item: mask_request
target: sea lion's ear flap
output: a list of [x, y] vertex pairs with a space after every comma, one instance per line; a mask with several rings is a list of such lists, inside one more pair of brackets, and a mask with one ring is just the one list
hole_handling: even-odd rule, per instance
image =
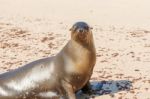
[[68, 30], [73, 31], [74, 31], [75, 27], [76, 26], [73, 26]]
[[68, 30], [71, 31], [73, 30], [73, 26]]
[[93, 28], [94, 27], [90, 27], [91, 31]]
[[70, 28], [69, 31], [72, 31], [72, 28]]

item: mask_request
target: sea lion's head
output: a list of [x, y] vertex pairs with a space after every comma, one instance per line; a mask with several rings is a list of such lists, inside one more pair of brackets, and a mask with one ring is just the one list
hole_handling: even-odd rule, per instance
[[87, 23], [83, 22], [78, 22], [74, 24], [70, 30], [71, 32], [71, 37], [72, 39], [81, 43], [89, 43], [92, 39], [92, 33], [91, 29], [92, 29]]

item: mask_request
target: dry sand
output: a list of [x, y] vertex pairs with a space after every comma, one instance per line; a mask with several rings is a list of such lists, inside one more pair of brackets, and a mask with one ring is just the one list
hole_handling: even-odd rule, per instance
[[99, 84], [96, 86], [102, 89], [97, 91], [97, 95], [92, 95], [89, 97], [96, 99], [150, 99], [150, 32], [150, 1], [148, 0], [0, 0], [0, 73], [14, 69], [27, 63], [37, 59], [54, 55], [61, 50], [61, 49], [66, 43], [70, 38], [69, 29], [73, 23], [82, 20], [87, 22], [94, 27], [93, 31], [95, 42], [97, 54], [97, 60], [93, 75], [91, 81], [94, 85]]

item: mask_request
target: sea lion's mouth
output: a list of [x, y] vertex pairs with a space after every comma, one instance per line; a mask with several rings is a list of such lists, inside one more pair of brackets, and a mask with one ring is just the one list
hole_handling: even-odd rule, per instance
[[80, 37], [78, 38], [85, 38], [86, 36], [86, 34], [85, 33], [81, 33], [77, 35]]
[[87, 33], [83, 33], [85, 32], [82, 33], [78, 33], [78, 37], [81, 41], [85, 41], [87, 37]]

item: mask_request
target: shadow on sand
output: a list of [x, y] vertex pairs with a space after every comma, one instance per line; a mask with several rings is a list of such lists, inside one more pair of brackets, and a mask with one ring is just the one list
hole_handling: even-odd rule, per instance
[[127, 80], [119, 80], [115, 81], [111, 80], [113, 81], [103, 81], [99, 82], [97, 81], [91, 82], [93, 92], [92, 95], [84, 94], [83, 95], [82, 91], [79, 91], [76, 96], [77, 96], [77, 99], [90, 99], [88, 98], [104, 95], [109, 94], [113, 96], [113, 94], [121, 91], [128, 91], [130, 90], [132, 86], [132, 82]]

